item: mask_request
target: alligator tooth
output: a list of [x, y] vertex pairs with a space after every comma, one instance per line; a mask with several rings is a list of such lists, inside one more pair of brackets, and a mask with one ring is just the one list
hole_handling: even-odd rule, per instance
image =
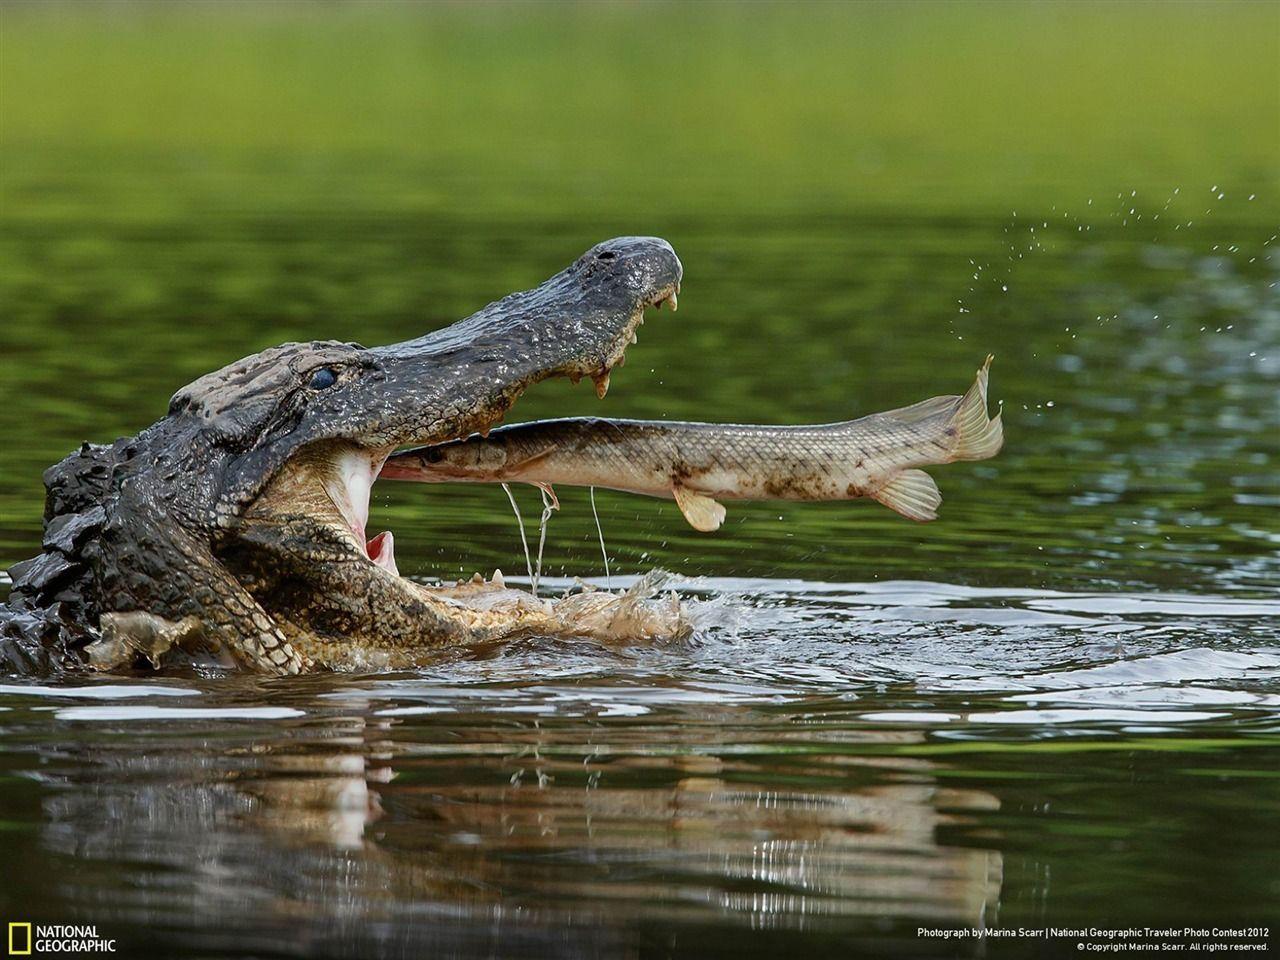
[[594, 382], [597, 395], [599, 399], [604, 399], [609, 389], [610, 377], [610, 372], [606, 370], [603, 374], [593, 377]]
[[491, 584], [500, 588], [505, 588], [505, 581], [501, 570], [496, 568], [491, 578]]
[[678, 301], [676, 292], [672, 292], [667, 299], [670, 305], [672, 312], [676, 312], [678, 308]]
[[638, 341], [638, 339], [634, 329], [630, 335], [630, 344], [636, 344]]
[[625, 366], [626, 358], [625, 354], [621, 354], [613, 366], [617, 367]]
[[[470, 582], [473, 583], [480, 584], [484, 582], [482, 575], [477, 571], [472, 577]], [[463, 581], [459, 581], [460, 585]]]
[[482, 438], [488, 438], [491, 430], [491, 424], [486, 424], [479, 429], [479, 432]]

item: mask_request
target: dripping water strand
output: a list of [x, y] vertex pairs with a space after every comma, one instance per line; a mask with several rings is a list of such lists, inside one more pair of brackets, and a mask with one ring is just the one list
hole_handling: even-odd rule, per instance
[[[527, 570], [532, 586], [533, 594], [536, 598], [537, 583], [534, 574], [529, 547], [520, 510], [509, 485], [505, 482], [500, 485], [506, 493], [516, 516], [525, 557]], [[539, 563], [541, 558], [540, 554]]]
[[601, 525], [596, 505], [595, 494], [595, 489], [592, 485], [589, 489], [590, 501], [597, 532], [602, 553], [606, 583], [606, 589], [611, 589], [611, 580], [609, 562]]
[[532, 587], [532, 594], [536, 598], [541, 574], [547, 527], [552, 512], [559, 506], [546, 487], [539, 486], [543, 504], [543, 508], [540, 520], [539, 538], [536, 564], [531, 575]]

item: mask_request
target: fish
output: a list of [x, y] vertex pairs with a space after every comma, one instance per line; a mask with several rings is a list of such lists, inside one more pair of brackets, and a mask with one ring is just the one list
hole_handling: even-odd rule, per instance
[[554, 485], [599, 487], [674, 500], [687, 522], [697, 531], [714, 532], [727, 516], [721, 500], [843, 501], [869, 497], [913, 521], [934, 521], [942, 498], [934, 479], [921, 467], [991, 458], [1003, 447], [1002, 415], [988, 416], [988, 373], [993, 357], [988, 355], [965, 394], [938, 396], [903, 407], [842, 422], [789, 426], [593, 418], [565, 418], [516, 424], [446, 443], [402, 451], [391, 456], [381, 469], [382, 478], [422, 482], [529, 483], [554, 495]]

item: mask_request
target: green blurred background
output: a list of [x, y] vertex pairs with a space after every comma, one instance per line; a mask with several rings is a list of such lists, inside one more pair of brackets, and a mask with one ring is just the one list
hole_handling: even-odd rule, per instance
[[1136, 186], [1177, 182], [1193, 175], [1240, 183], [1275, 177], [1279, 145], [1277, 8], [1270, 3], [911, 3], [245, 4], [6, 4], [3, 35], [4, 137], [10, 186], [33, 189], [68, 174], [98, 180], [104, 165], [119, 169], [115, 189], [139, 203], [138, 218], [203, 205], [274, 212], [307, 203], [323, 208], [545, 216], [611, 215], [821, 211], [850, 206], [954, 212], [1038, 201], [1070, 184], [1085, 192], [1121, 173]]
[[[650, 323], [604, 407], [566, 385], [547, 385], [522, 402], [518, 417], [594, 412], [782, 422], [837, 419], [962, 388], [985, 352], [995, 350], [994, 396], [1007, 400], [1010, 447], [992, 464], [941, 470], [945, 521], [919, 529], [873, 506], [740, 506], [718, 538], [693, 535], [667, 505], [605, 494], [606, 533], [622, 567], [859, 579], [887, 575], [970, 581], [1256, 585], [1275, 572], [1257, 509], [1275, 500], [1277, 328], [1274, 247], [1280, 150], [1280, 6], [1273, 3], [426, 4], [10, 3], [0, 7], [0, 435], [0, 567], [30, 554], [39, 538], [40, 471], [80, 441], [133, 433], [160, 415], [176, 387], [237, 357], [290, 338], [339, 337], [379, 343], [416, 335], [551, 274], [596, 240], [623, 233], [661, 234], [673, 242], [687, 265], [681, 314]], [[374, 508], [400, 536], [403, 570], [451, 574], [516, 561], [514, 528], [499, 490], [384, 489]], [[553, 569], [583, 574], [599, 567], [589, 514], [571, 493], [548, 548]]]

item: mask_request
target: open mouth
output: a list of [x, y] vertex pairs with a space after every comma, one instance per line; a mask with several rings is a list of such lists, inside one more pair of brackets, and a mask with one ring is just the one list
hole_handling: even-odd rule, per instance
[[[399, 576], [393, 533], [388, 529], [369, 537], [368, 530], [371, 492], [388, 457], [400, 447], [411, 445], [415, 442], [376, 448], [335, 441], [325, 442], [322, 454], [312, 450], [308, 456], [286, 463], [282, 471], [291, 484], [312, 487], [317, 478], [325, 500], [317, 505], [326, 517], [316, 516], [312, 518], [331, 528], [338, 527], [341, 536], [353, 545], [365, 559], [394, 576]], [[625, 362], [625, 349], [637, 340], [637, 329], [644, 321], [644, 310], [649, 307], [678, 309], [678, 279], [639, 305], [604, 352], [605, 358], [596, 369], [567, 374], [575, 383], [585, 376], [593, 381], [597, 396], [603, 399], [608, 390], [612, 371]], [[286, 502], [295, 513], [299, 508], [308, 513], [305, 503], [319, 498], [298, 495], [286, 497]], [[477, 432], [484, 434], [501, 419], [501, 415], [478, 425]], [[303, 463], [307, 464], [307, 479], [300, 476], [294, 467]], [[433, 442], [458, 439], [460, 435], [434, 437]], [[278, 477], [272, 488], [278, 488], [282, 481]]]
[[395, 575], [399, 575], [394, 554], [394, 535], [389, 531], [384, 531], [371, 538], [366, 537], [372, 487], [386, 457], [385, 453], [375, 453], [355, 447], [347, 447], [340, 450], [332, 460], [330, 469], [321, 481], [328, 497], [346, 525], [356, 545], [370, 561]]

